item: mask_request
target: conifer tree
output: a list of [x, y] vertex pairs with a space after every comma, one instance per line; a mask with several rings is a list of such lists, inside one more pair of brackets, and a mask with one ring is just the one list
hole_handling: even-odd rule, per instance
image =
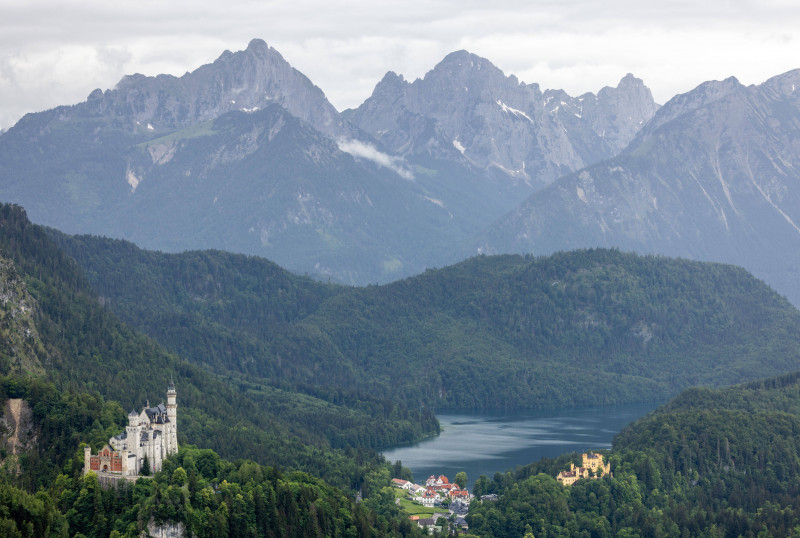
[[151, 475], [151, 471], [149, 459], [147, 455], [144, 455], [142, 462], [142, 465], [140, 471], [140, 475], [145, 476], [149, 476]]

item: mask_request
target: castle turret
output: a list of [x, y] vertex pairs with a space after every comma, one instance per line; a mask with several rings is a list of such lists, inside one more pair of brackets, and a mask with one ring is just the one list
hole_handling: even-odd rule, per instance
[[167, 392], [167, 414], [169, 425], [166, 429], [164, 442], [166, 455], [172, 454], [178, 452], [177, 435], [177, 414], [176, 391], [174, 383], [171, 378]]
[[87, 446], [84, 447], [84, 475], [88, 473], [90, 469], [91, 453], [91, 447], [87, 445]]

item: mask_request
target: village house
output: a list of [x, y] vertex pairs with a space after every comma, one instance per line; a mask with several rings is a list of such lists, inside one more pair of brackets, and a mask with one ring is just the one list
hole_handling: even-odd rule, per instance
[[566, 486], [571, 485], [578, 480], [583, 479], [597, 479], [604, 475], [610, 474], [610, 464], [603, 462], [603, 455], [591, 452], [582, 454], [582, 463], [580, 467], [576, 467], [572, 462], [569, 470], [561, 471], [556, 478], [562, 485]]
[[435, 532], [440, 532], [442, 527], [437, 524], [438, 517], [433, 517], [431, 518], [421, 518], [416, 521], [419, 527], [427, 529], [428, 533]]
[[465, 489], [464, 490], [456, 489], [449, 491], [449, 495], [451, 499], [463, 499], [468, 501], [470, 497], [469, 491]]
[[416, 484], [412, 484], [409, 489], [410, 492], [416, 494], [420, 494], [426, 491], [426, 487]]
[[393, 478], [392, 483], [393, 486], [408, 491], [413, 494], [420, 494], [428, 489], [427, 488], [410, 482], [403, 479]]
[[406, 490], [410, 490], [413, 485], [411, 482], [402, 479], [394, 478], [393, 477], [392, 482], [393, 486]]
[[443, 475], [436, 477], [432, 475], [426, 480], [426, 486], [435, 487], [439, 487], [450, 484], [447, 477]]
[[439, 498], [439, 496], [436, 492], [430, 491], [425, 491], [425, 492], [416, 497], [412, 499], [417, 502], [426, 507], [433, 507], [435, 503]]
[[453, 483], [448, 483], [440, 486], [435, 486], [436, 491], [438, 491], [448, 495], [453, 491], [459, 489], [458, 485]]

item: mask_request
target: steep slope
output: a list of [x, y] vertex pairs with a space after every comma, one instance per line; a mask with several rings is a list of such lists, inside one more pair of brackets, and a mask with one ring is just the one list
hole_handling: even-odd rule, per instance
[[299, 272], [307, 272], [349, 283], [371, 278], [384, 280], [409, 271], [423, 270], [419, 255], [463, 235], [463, 221], [454, 223], [449, 211], [430, 201], [424, 189], [387, 168], [360, 161], [340, 150], [337, 143], [304, 125], [280, 107], [273, 105], [253, 113], [231, 112], [205, 125], [201, 134], [194, 127], [136, 146], [128, 155], [127, 173], [132, 191], [122, 205], [106, 211], [103, 224], [95, 229], [111, 236], [128, 238], [152, 248], [173, 251], [186, 249], [217, 248], [265, 256]]
[[92, 233], [130, 239], [149, 248], [177, 251], [196, 248], [219, 248], [269, 257], [296, 271], [347, 283], [388, 281], [444, 263], [446, 247], [478, 232], [524, 197], [530, 189], [511, 186], [498, 193], [497, 184], [463, 158], [458, 162], [421, 158], [412, 163], [381, 151], [378, 144], [343, 120], [318, 89], [261, 40], [253, 40], [245, 51], [224, 54], [214, 62], [182, 76], [126, 76], [113, 90], [92, 92], [86, 102], [26, 116], [0, 138], [0, 200], [22, 204], [35, 221], [72, 233]]
[[441, 262], [443, 247], [489, 223], [489, 215], [474, 225], [465, 210], [456, 217], [421, 184], [402, 176], [402, 168], [380, 166], [366, 158], [354, 158], [332, 139], [273, 103], [258, 110], [226, 112], [219, 117], [160, 135], [128, 132], [114, 117], [90, 108], [91, 103], [63, 112], [59, 110], [28, 116], [0, 139], [0, 197], [28, 205], [33, 219], [70, 232], [88, 232], [131, 239], [151, 248], [175, 251], [194, 248], [220, 248], [270, 257], [292, 269], [350, 283], [391, 279], [424, 269], [428, 264]]
[[623, 148], [657, 109], [650, 92], [641, 81], [628, 74], [616, 88], [604, 88], [596, 95], [590, 93], [574, 98], [559, 90], [540, 91], [538, 84], [525, 85], [512, 75], [507, 77], [487, 60], [465, 51], [458, 51], [449, 55], [423, 78], [410, 83], [390, 71], [377, 86], [371, 97], [356, 110], [345, 112], [346, 117], [362, 130], [378, 139], [389, 149], [410, 159], [424, 155], [433, 155], [458, 162], [459, 158], [480, 168], [492, 170], [504, 176], [506, 181], [520, 182], [537, 189], [564, 174], [613, 155]]
[[81, 264], [111, 308], [127, 321], [174, 351], [222, 371], [237, 371], [298, 386], [309, 384], [336, 391], [349, 387], [426, 407], [548, 407], [662, 399], [688, 386], [731, 383], [797, 368], [800, 350], [792, 335], [800, 326], [800, 313], [745, 271], [735, 267], [630, 255], [612, 251], [581, 251], [544, 258], [482, 257], [388, 285], [362, 288], [323, 287], [290, 275], [267, 261], [218, 252], [200, 252], [170, 255], [142, 251], [126, 242], [54, 234], [55, 240]]
[[473, 246], [482, 252], [531, 252], [543, 254], [557, 250], [593, 246], [607, 246], [740, 264], [799, 304], [800, 292], [795, 276], [800, 262], [800, 89], [800, 69], [773, 78], [759, 86], [744, 87], [734, 79], [704, 85], [667, 103], [620, 156], [566, 176], [532, 197], [488, 230]]
[[84, 474], [82, 442], [97, 451], [127, 425], [127, 414], [118, 402], [72, 388], [61, 390], [37, 378], [0, 375], [0, 528], [4, 537], [84, 536], [88, 537], [127, 536], [260, 536], [422, 536], [423, 531], [398, 512], [392, 495], [386, 502], [378, 495], [380, 488], [389, 486], [390, 464], [363, 466], [365, 502], [356, 502], [350, 491], [332, 486], [309, 474], [260, 465], [244, 458], [226, 460], [210, 449], [183, 444], [153, 476], [111, 488], [102, 488], [97, 473]]
[[[341, 135], [347, 132], [337, 112], [324, 96], [305, 76], [295, 70], [273, 49], [260, 40], [253, 40], [245, 51], [224, 53], [215, 61], [179, 78], [167, 75], [152, 77], [136, 75], [123, 78], [114, 90], [94, 90], [85, 102], [28, 115], [0, 137], [0, 195], [3, 201], [21, 203], [35, 219], [66, 230], [105, 231], [104, 210], [113, 212], [130, 204], [139, 180], [128, 164], [136, 158], [136, 145], [178, 132], [177, 138], [197, 137], [210, 132], [210, 122], [231, 111], [255, 111], [277, 104], [319, 132]], [[168, 162], [175, 147], [149, 145], [150, 156], [154, 164]]]
[[[178, 388], [180, 411], [179, 441], [212, 448], [231, 458], [245, 457], [266, 463], [311, 471], [344, 488], [357, 487], [362, 465], [376, 465], [381, 459], [369, 449], [410, 441], [437, 431], [436, 420], [428, 410], [410, 409], [380, 397], [344, 389], [335, 394], [307, 386], [302, 393], [227, 372], [220, 377], [165, 350], [151, 339], [125, 325], [102, 303], [74, 261], [54, 245], [40, 226], [29, 223], [21, 207], [0, 205], [0, 253], [14, 268], [0, 273], [4, 287], [28, 291], [9, 295], [18, 307], [5, 311], [20, 318], [17, 324], [4, 324], [0, 338], [3, 360], [0, 364], [0, 375], [20, 373], [39, 376], [60, 386], [95, 392], [120, 402], [125, 409], [138, 408], [150, 397], [162, 397], [167, 382], [172, 376]], [[361, 452], [360, 463], [351, 458], [353, 449]], [[29, 318], [19, 315], [24, 309]]]
[[184, 128], [213, 119], [233, 110], [253, 111], [275, 103], [323, 133], [338, 136], [350, 132], [336, 110], [327, 100], [323, 92], [306, 77], [286, 62], [279, 52], [260, 39], [253, 39], [245, 50], [234, 53], [226, 51], [215, 61], [177, 78], [168, 74], [150, 77], [139, 74], [124, 77], [115, 88], [104, 92], [98, 89], [90, 94], [86, 103], [57, 109], [62, 121], [83, 116], [87, 113], [113, 119], [114, 123], [131, 132], [150, 131], [154, 133], [164, 133]]

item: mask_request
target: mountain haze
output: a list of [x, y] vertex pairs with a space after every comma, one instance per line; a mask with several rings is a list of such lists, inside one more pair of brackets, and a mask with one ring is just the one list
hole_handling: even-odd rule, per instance
[[462, 51], [449, 55], [422, 80], [409, 84], [390, 72], [377, 87], [372, 98], [360, 108], [340, 115], [317, 87], [262, 40], [253, 40], [245, 51], [223, 53], [217, 60], [181, 77], [126, 75], [113, 90], [94, 90], [83, 103], [30, 114], [0, 137], [0, 199], [24, 206], [33, 220], [70, 233], [91, 233], [133, 240], [144, 247], [172, 251], [213, 248], [264, 256], [292, 270], [351, 284], [389, 281], [454, 261], [452, 247], [474, 236], [553, 178], [610, 155], [631, 137], [656, 109], [648, 89], [630, 75], [617, 86], [577, 98], [517, 82], [486, 60]]
[[800, 263], [800, 69], [773, 78], [758, 86], [745, 87], [732, 78], [719, 82], [709, 82], [665, 104], [619, 156], [566, 176], [531, 197], [488, 230], [475, 245], [480, 252], [526, 252], [541, 253], [592, 246], [615, 246], [620, 248], [738, 264], [745, 267], [799, 304], [800, 288], [795, 280]]

